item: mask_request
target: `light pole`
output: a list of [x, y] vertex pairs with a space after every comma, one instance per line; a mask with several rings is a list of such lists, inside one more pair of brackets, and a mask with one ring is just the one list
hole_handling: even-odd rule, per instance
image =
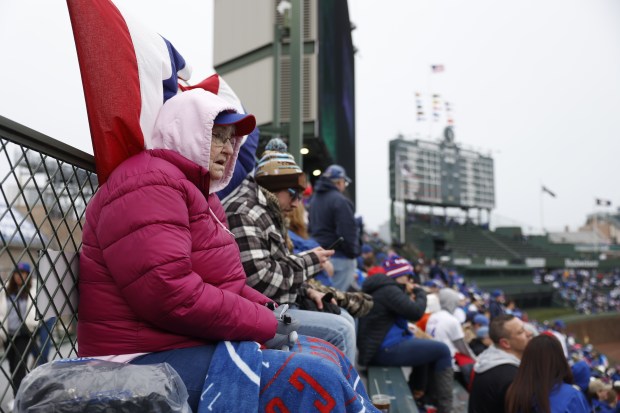
[[274, 27], [274, 40], [273, 44], [274, 66], [273, 72], [274, 76], [273, 121], [272, 119], [273, 136], [279, 137], [282, 131], [280, 114], [281, 106], [281, 68], [282, 42], [284, 38], [288, 38], [289, 42], [288, 52], [290, 59], [291, 86], [290, 91], [290, 115], [288, 133], [288, 148], [299, 167], [303, 169], [303, 158], [300, 152], [303, 145], [303, 17], [303, 0], [281, 0], [276, 7], [277, 12], [283, 17], [283, 25], [276, 23]]
[[291, 65], [291, 112], [289, 132], [289, 149], [299, 167], [303, 170], [303, 159], [300, 151], [302, 147], [303, 139], [303, 89], [302, 85], [303, 75], [303, 0], [292, 0], [291, 19], [290, 53]]

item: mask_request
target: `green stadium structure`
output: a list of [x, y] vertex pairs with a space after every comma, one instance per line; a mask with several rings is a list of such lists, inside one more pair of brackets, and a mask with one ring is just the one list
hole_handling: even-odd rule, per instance
[[[441, 260], [446, 267], [456, 269], [469, 282], [474, 282], [480, 287], [488, 290], [498, 288], [503, 289], [507, 295], [519, 301], [520, 305], [531, 306], [547, 305], [551, 303], [553, 290], [549, 284], [536, 284], [532, 282], [534, 270], [573, 269], [597, 269], [604, 270], [620, 266], [620, 260], [614, 259], [599, 261], [597, 254], [577, 251], [575, 245], [551, 243], [546, 236], [524, 236], [520, 227], [506, 227], [493, 230], [472, 223], [460, 224], [442, 217], [419, 214], [409, 214], [406, 227], [406, 243], [402, 246], [405, 251], [415, 251], [419, 256]], [[418, 257], [409, 256], [412, 260]]]

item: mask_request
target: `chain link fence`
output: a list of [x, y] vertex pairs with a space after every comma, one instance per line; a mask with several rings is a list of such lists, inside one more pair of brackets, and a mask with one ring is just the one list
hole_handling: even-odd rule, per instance
[[76, 326], [77, 318], [77, 270], [86, 205], [97, 189], [97, 180], [92, 156], [0, 116], [0, 236], [1, 244], [0, 257], [0, 413], [9, 412], [14, 395], [23, 377], [37, 366], [53, 359], [77, 356]]

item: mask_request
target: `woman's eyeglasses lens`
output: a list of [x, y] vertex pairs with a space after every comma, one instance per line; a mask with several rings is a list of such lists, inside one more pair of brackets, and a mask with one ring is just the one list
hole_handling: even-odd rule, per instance
[[213, 134], [212, 138], [215, 145], [221, 147], [225, 146], [229, 141], [234, 148], [236, 141], [236, 137], [234, 136], [230, 136], [225, 138], [218, 134]]

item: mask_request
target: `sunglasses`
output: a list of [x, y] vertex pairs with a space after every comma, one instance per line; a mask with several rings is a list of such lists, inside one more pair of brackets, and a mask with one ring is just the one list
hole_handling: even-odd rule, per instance
[[291, 188], [288, 188], [288, 192], [293, 200], [301, 200], [302, 198], [302, 194], [300, 190]]

